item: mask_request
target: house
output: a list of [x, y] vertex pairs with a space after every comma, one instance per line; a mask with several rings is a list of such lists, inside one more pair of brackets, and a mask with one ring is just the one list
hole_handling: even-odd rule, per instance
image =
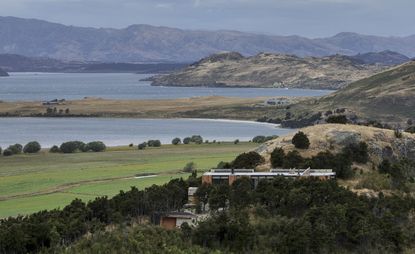
[[160, 221], [160, 226], [166, 229], [173, 229], [181, 227], [182, 224], [186, 222], [189, 226], [193, 226], [196, 222], [197, 217], [195, 214], [188, 212], [171, 212], [161, 216]]
[[252, 169], [212, 169], [211, 171], [207, 172], [202, 175], [202, 183], [209, 184], [217, 184], [226, 183], [232, 185], [235, 180], [242, 177], [247, 177], [251, 179], [253, 186], [257, 186], [260, 180], [267, 179], [272, 179], [277, 177], [296, 178], [310, 178], [308, 177], [316, 178], [321, 180], [325, 180], [334, 179], [337, 174], [330, 169], [272, 169], [267, 172], [256, 172]]
[[266, 106], [280, 106], [287, 105], [291, 104], [290, 100], [289, 100], [286, 98], [272, 98], [265, 101], [265, 103]]
[[198, 188], [196, 187], [189, 187], [188, 190], [188, 204], [196, 204], [196, 199], [195, 194]]

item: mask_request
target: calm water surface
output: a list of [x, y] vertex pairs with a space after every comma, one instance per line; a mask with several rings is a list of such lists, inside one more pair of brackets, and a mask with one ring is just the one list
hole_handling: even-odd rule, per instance
[[216, 120], [188, 119], [129, 119], [107, 118], [0, 118], [0, 146], [4, 148], [10, 144], [19, 143], [24, 144], [30, 141], [36, 140], [44, 147], [50, 147], [53, 145], [58, 145], [65, 141], [78, 140], [86, 142], [90, 141], [99, 140], [110, 146], [136, 144], [152, 139], [158, 139], [165, 143], [170, 143], [173, 138], [178, 137], [182, 139], [187, 136], [195, 135], [202, 135], [202, 137], [209, 140], [228, 141], [232, 141], [236, 139], [243, 141], [251, 140], [255, 135], [282, 135], [295, 131], [291, 129], [284, 129], [272, 124], [240, 121]]
[[164, 99], [185, 98], [197, 96], [224, 96], [250, 98], [264, 96], [321, 96], [332, 92], [325, 90], [291, 89], [265, 88], [208, 88], [204, 87], [194, 88], [186, 87], [182, 88], [178, 87], [152, 87], [149, 82], [139, 80], [152, 75], [120, 73], [29, 73], [10, 73], [11, 77], [4, 77], [0, 78], [0, 100], [6, 101], [37, 100], [68, 99], [81, 99], [85, 97], [97, 97], [109, 99]]

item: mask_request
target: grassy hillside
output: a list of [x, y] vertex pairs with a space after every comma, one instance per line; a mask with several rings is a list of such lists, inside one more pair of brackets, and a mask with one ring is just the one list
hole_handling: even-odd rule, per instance
[[345, 88], [338, 91], [319, 100], [317, 104], [317, 108], [337, 108], [344, 107], [349, 108], [357, 112], [364, 117], [373, 119], [394, 120], [403, 120], [409, 118], [415, 118], [415, 60], [392, 69], [362, 80], [353, 83]]
[[[239, 154], [255, 147], [253, 143], [241, 143], [237, 145], [230, 143], [215, 144], [189, 145], [181, 145], [177, 146], [167, 145], [161, 147], [139, 151], [135, 148], [122, 147], [110, 148], [107, 152], [99, 153], [53, 154], [45, 152], [33, 155], [20, 155], [8, 157], [0, 156], [0, 218], [6, 216], [31, 213], [44, 209], [51, 209], [65, 206], [76, 197], [85, 200], [104, 195], [113, 196], [121, 190], [128, 190], [132, 186], [136, 186], [140, 189], [155, 184], [167, 183], [170, 179], [181, 177], [187, 177], [187, 175], [180, 172], [187, 162], [194, 161], [198, 169], [205, 170], [215, 166], [221, 161], [229, 161]], [[136, 179], [136, 175], [150, 174], [158, 176]]]

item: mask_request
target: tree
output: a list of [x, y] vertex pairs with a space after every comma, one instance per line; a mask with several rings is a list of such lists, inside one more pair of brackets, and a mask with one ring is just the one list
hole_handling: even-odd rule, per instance
[[3, 151], [3, 155], [6, 156], [10, 156], [14, 154], [10, 149], [6, 149]]
[[181, 139], [177, 137], [173, 139], [172, 142], [173, 145], [177, 145], [181, 143]]
[[15, 145], [10, 145], [7, 149], [11, 151], [13, 155], [14, 154], [18, 154], [22, 153], [23, 147], [21, 144], [13, 144]]
[[147, 143], [145, 142], [141, 143], [138, 145], [138, 150], [142, 150], [145, 149], [146, 145], [147, 147]]
[[189, 144], [191, 142], [191, 138], [189, 137], [185, 137], [183, 140], [183, 144]]
[[346, 116], [344, 115], [332, 115], [328, 117], [326, 121], [327, 123], [340, 124], [347, 124], [348, 122], [348, 120]]
[[237, 208], [243, 208], [248, 206], [252, 201], [252, 189], [253, 187], [250, 179], [246, 177], [242, 177], [242, 178], [237, 179], [232, 185], [230, 189], [230, 198], [229, 198], [231, 206]]
[[284, 162], [285, 156], [285, 152], [282, 148], [278, 147], [276, 148], [275, 148], [271, 154], [270, 162], [271, 162], [272, 167], [276, 168], [278, 167], [282, 167]]
[[226, 208], [228, 200], [229, 200], [229, 186], [226, 184], [219, 184], [221, 185], [213, 186], [212, 189], [209, 194], [209, 198], [208, 201], [210, 209], [214, 211], [218, 211], [221, 207], [222, 209]]
[[295, 147], [299, 149], [308, 149], [310, 145], [310, 142], [306, 134], [301, 131], [299, 131], [299, 132], [295, 134], [292, 140], [292, 145], [293, 143]]
[[232, 168], [247, 169], [253, 169], [257, 166], [264, 162], [264, 158], [256, 152], [252, 151], [250, 152], [241, 154], [238, 156], [236, 158], [232, 163]]
[[298, 168], [302, 167], [302, 162], [303, 164], [304, 160], [298, 151], [294, 150], [287, 153], [283, 162], [283, 167], [286, 168]]
[[188, 162], [183, 169], [183, 172], [189, 173], [193, 172], [196, 168], [196, 164], [193, 162]]
[[367, 163], [369, 159], [368, 148], [368, 147], [367, 143], [362, 141], [357, 144], [352, 143], [343, 148], [343, 153], [349, 156], [352, 161], [359, 163]]
[[235, 146], [237, 143], [238, 145], [240, 141], [238, 140], [240, 139], [236, 139], [234, 142]]
[[77, 151], [85, 151], [85, 143], [84, 143], [80, 141], [68, 141], [70, 142], [65, 142], [61, 144], [60, 149], [61, 152], [66, 153], [73, 153]]
[[197, 201], [202, 203], [202, 211], [205, 211], [205, 207], [208, 202], [209, 196], [209, 194], [212, 188], [212, 185], [209, 185], [205, 183], [198, 187], [194, 195], [197, 199]]
[[25, 153], [36, 153], [40, 151], [41, 150], [41, 146], [37, 141], [33, 141], [28, 143], [24, 146], [23, 151]]
[[199, 135], [193, 135], [191, 138], [191, 142], [193, 142], [197, 144], [202, 144], [203, 142], [203, 138]]
[[160, 147], [161, 145], [161, 144], [160, 140], [150, 140], [147, 142], [147, 146], [152, 147]]
[[58, 146], [55, 145], [51, 147], [49, 151], [51, 153], [57, 153], [61, 152]]
[[87, 145], [86, 143], [86, 147], [85, 149], [86, 151], [101, 152], [106, 150], [106, 146], [103, 142], [99, 141], [95, 141], [91, 142], [90, 141]]
[[378, 169], [379, 173], [384, 174], [390, 174], [392, 169], [392, 165], [389, 159], [383, 159], [381, 163], [379, 164]]
[[252, 142], [257, 143], [264, 143], [266, 138], [265, 136], [255, 136], [252, 140]]

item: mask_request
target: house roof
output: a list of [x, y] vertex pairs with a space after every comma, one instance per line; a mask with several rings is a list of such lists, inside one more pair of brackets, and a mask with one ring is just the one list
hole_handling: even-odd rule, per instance
[[187, 218], [189, 219], [198, 217], [194, 214], [189, 212], [171, 212], [166, 214], [162, 217], [179, 218]]

